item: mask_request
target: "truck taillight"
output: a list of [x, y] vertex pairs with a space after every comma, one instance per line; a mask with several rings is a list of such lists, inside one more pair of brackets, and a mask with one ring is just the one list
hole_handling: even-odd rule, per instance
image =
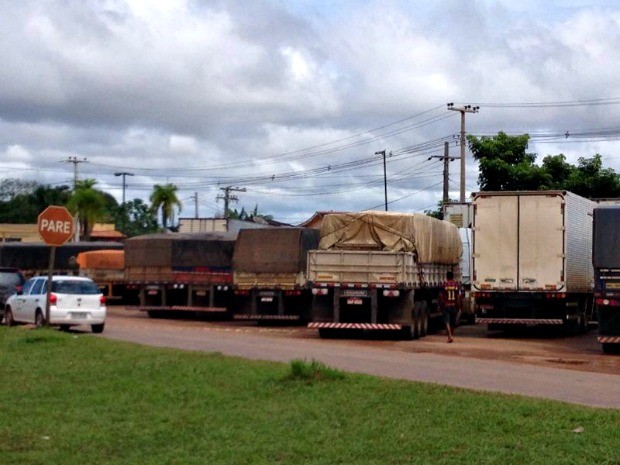
[[101, 295], [99, 301], [100, 299], [100, 306], [105, 306], [106, 302], [106, 297], [103, 295]]
[[248, 290], [235, 290], [235, 294], [238, 295], [243, 295], [245, 296], [250, 295], [250, 291]]
[[384, 290], [383, 292], [383, 296], [388, 297], [397, 297], [400, 295], [400, 291], [398, 290]]
[[284, 294], [288, 296], [298, 296], [302, 294], [301, 290], [289, 290], [284, 292]]
[[312, 294], [315, 295], [327, 295], [329, 291], [327, 288], [313, 288], [312, 290]]
[[620, 300], [612, 299], [600, 298], [595, 299], [595, 305], [610, 306], [620, 306]]
[[545, 296], [545, 298], [550, 299], [565, 299], [566, 297], [566, 293], [546, 293]]

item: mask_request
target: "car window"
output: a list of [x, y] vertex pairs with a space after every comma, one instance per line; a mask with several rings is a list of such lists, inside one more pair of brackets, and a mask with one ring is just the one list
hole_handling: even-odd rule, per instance
[[0, 285], [9, 285], [18, 286], [23, 284], [24, 279], [20, 272], [14, 271], [0, 271]]
[[74, 280], [67, 280], [63, 281], [52, 281], [52, 292], [60, 294], [92, 295], [101, 293], [100, 289], [96, 286], [94, 282], [90, 281]]
[[36, 280], [34, 279], [28, 279], [30, 280], [26, 281], [23, 287], [22, 291], [23, 295], [27, 295], [29, 294], [31, 289], [35, 283]]
[[45, 293], [46, 293], [46, 285], [45, 287], [46, 280], [44, 279], [37, 279], [32, 287], [31, 291], [30, 292], [31, 295], [39, 295]]

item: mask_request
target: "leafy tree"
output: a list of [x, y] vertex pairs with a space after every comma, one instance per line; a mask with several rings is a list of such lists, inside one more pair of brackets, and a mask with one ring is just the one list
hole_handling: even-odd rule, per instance
[[116, 207], [113, 213], [113, 217], [116, 229], [122, 232], [125, 236], [129, 237], [156, 232], [158, 230], [157, 219], [153, 211], [142, 199], [137, 198], [132, 201], [129, 201]]
[[483, 137], [467, 136], [474, 158], [480, 163], [479, 186], [482, 191], [535, 190], [553, 189], [570, 191], [584, 197], [593, 198], [620, 197], [620, 177], [611, 168], [603, 169], [601, 155], [597, 154], [590, 158], [579, 157], [577, 166], [570, 165], [563, 154], [544, 157], [541, 167], [535, 164], [536, 154], [526, 152], [529, 136], [525, 134], [520, 136], [509, 136], [500, 131], [496, 137]]
[[150, 197], [151, 207], [155, 213], [161, 209], [162, 221], [163, 228], [168, 228], [168, 220], [174, 218], [174, 208], [177, 207], [179, 212], [181, 211], [182, 205], [176, 194], [178, 187], [170, 183], [165, 185], [155, 185], [152, 193]]
[[247, 220], [251, 220], [255, 218], [261, 218], [267, 221], [273, 220], [273, 215], [266, 215], [258, 212], [258, 204], [256, 204], [255, 207], [251, 213], [247, 213], [244, 206], [239, 212], [237, 209], [231, 210], [229, 208], [227, 217], [232, 219]]
[[61, 186], [53, 187], [41, 185], [34, 183], [31, 186], [30, 183], [21, 184], [15, 180], [4, 185], [10, 187], [1, 194], [6, 196], [6, 200], [0, 202], [0, 222], [4, 223], [21, 224], [36, 223], [39, 214], [49, 205], [65, 205], [70, 196], [70, 188], [67, 186]]
[[14, 198], [19, 195], [28, 194], [32, 193], [36, 189], [39, 184], [35, 181], [25, 181], [20, 179], [14, 178], [10, 178], [0, 181], [0, 201], [8, 201]]
[[93, 187], [97, 182], [93, 180], [89, 179], [78, 182], [74, 191], [67, 203], [67, 207], [72, 214], [77, 214], [80, 222], [80, 235], [82, 239], [86, 241], [90, 240], [92, 230], [95, 223], [103, 219], [106, 214], [106, 200], [104, 194]]

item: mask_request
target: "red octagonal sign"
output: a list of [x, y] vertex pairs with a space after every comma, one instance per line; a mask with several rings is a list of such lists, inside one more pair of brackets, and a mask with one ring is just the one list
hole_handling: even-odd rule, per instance
[[38, 232], [46, 244], [53, 246], [60, 246], [67, 242], [73, 235], [73, 218], [67, 209], [61, 206], [48, 206], [38, 217]]

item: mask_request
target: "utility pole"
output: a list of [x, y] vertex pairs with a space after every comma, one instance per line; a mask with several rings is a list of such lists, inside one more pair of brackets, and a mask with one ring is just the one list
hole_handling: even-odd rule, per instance
[[126, 182], [126, 176], [134, 176], [134, 174], [133, 173], [125, 172], [117, 172], [113, 174], [118, 177], [118, 176], [122, 176], [122, 204], [125, 204], [125, 200]]
[[442, 203], [443, 207], [442, 210], [445, 215], [445, 206], [450, 202], [449, 195], [449, 162], [457, 159], [457, 157], [449, 157], [449, 142], [444, 142], [444, 156], [433, 156], [429, 157], [429, 160], [436, 158], [443, 160], [444, 167], [443, 168], [443, 198]]
[[381, 150], [383, 151], [379, 151], [375, 152], [375, 155], [382, 155], [383, 159], [383, 165], [384, 185], [384, 191], [385, 207], [385, 211], [388, 211], [387, 189], [386, 167], [386, 150]]
[[224, 195], [217, 196], [216, 200], [220, 200], [220, 199], [224, 200], [224, 218], [228, 218], [229, 206], [230, 202], [238, 202], [238, 197], [230, 193], [232, 192], [246, 192], [246, 188], [242, 188], [228, 186], [219, 189], [224, 191]]
[[83, 159], [78, 159], [78, 157], [74, 156], [69, 156], [67, 160], [64, 161], [68, 163], [73, 163], [74, 167], [74, 172], [73, 189], [75, 190], [77, 182], [78, 170], [78, 164], [81, 163], [86, 163], [87, 161], [88, 160], [84, 157]]
[[199, 216], [198, 201], [198, 192], [195, 192], [192, 198], [194, 200], [195, 208], [195, 217], [197, 220]]
[[465, 150], [466, 144], [465, 133], [465, 113], [477, 113], [479, 110], [479, 106], [466, 105], [462, 107], [454, 107], [454, 103], [447, 103], [448, 110], [457, 111], [461, 113], [460, 147], [461, 170], [460, 189], [460, 202], [465, 204], [465, 169], [466, 165]]

